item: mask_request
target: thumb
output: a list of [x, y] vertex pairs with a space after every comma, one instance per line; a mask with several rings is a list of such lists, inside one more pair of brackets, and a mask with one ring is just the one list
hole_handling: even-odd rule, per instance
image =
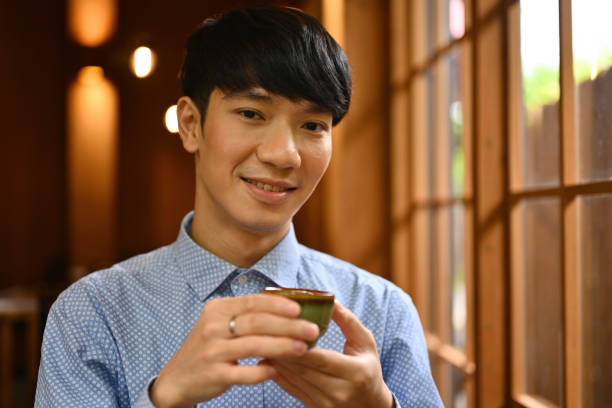
[[372, 334], [358, 319], [350, 310], [346, 308], [336, 301], [334, 307], [332, 317], [333, 321], [337, 324], [346, 339], [344, 354], [358, 354], [365, 351], [376, 350], [376, 344]]

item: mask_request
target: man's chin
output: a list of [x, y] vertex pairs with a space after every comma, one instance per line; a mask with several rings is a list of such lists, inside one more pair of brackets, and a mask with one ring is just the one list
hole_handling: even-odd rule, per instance
[[276, 234], [280, 233], [283, 234], [287, 232], [291, 223], [291, 219], [283, 221], [273, 220], [250, 220], [241, 223], [244, 229], [252, 233], [260, 235]]

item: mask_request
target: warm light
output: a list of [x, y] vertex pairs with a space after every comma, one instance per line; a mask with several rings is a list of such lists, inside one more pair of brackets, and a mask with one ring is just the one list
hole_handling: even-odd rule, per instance
[[89, 66], [82, 68], [67, 89], [66, 124], [67, 203], [69, 210], [68, 226], [70, 263], [74, 265], [92, 265], [115, 257], [116, 237], [114, 226], [116, 206], [118, 155], [119, 94], [113, 83], [104, 74], [100, 67]]
[[172, 133], [177, 133], [178, 131], [177, 109], [177, 105], [172, 105], [172, 106], [168, 108], [165, 114], [165, 124], [168, 131]]
[[152, 71], [154, 67], [155, 63], [155, 55], [150, 48], [146, 47], [138, 47], [132, 54], [131, 63], [133, 72], [137, 77], [142, 78], [148, 76]]
[[111, 37], [115, 30], [117, 9], [117, 0], [68, 0], [67, 6], [68, 18], [68, 28], [71, 35], [76, 42], [84, 46], [93, 47], [101, 45]]
[[98, 84], [104, 80], [104, 72], [102, 68], [98, 66], [87, 66], [80, 69], [77, 75], [77, 80], [83, 85], [94, 85]]

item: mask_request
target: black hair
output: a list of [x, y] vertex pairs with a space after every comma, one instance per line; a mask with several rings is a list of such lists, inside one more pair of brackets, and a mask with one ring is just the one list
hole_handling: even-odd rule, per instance
[[351, 74], [346, 55], [342, 49], [320, 23], [314, 18], [296, 9], [276, 6], [258, 6], [228, 12], [205, 20], [190, 36], [186, 45], [186, 54], [180, 74], [183, 94], [195, 100], [204, 118], [210, 94], [216, 87], [225, 92], [241, 91], [258, 86], [270, 92], [293, 100], [306, 99], [331, 112], [333, 125], [337, 124], [348, 111], [351, 93]]

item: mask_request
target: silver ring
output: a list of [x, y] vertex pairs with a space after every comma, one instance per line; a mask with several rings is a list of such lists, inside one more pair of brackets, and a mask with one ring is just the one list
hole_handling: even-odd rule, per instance
[[235, 319], [236, 318], [232, 317], [229, 322], [228, 327], [231, 337], [235, 337], [236, 335], [236, 324]]

